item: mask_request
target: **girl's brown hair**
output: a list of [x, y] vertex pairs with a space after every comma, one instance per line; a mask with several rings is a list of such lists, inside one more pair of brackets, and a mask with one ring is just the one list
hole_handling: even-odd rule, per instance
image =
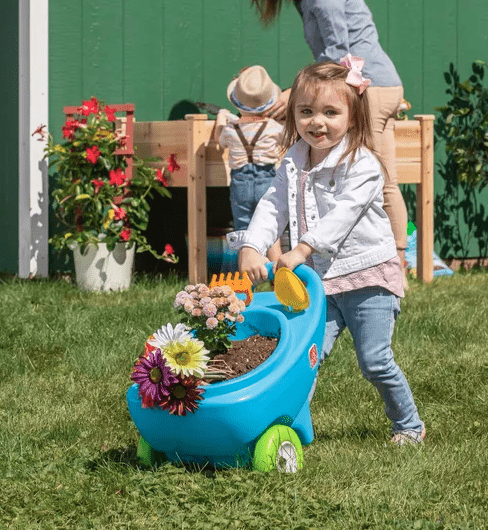
[[338, 164], [338, 165], [350, 154], [353, 161], [357, 151], [360, 147], [365, 147], [374, 153], [378, 159], [386, 176], [386, 169], [381, 159], [374, 148], [371, 118], [367, 94], [367, 90], [360, 95], [357, 87], [351, 86], [345, 82], [349, 69], [342, 65], [330, 62], [322, 62], [312, 64], [304, 68], [298, 73], [292, 86], [286, 114], [282, 144], [284, 152], [292, 146], [300, 137], [296, 128], [294, 111], [298, 95], [303, 94], [310, 94], [313, 98], [323, 89], [325, 83], [345, 97], [348, 105], [351, 124], [348, 134], [348, 145]]
[[251, 5], [255, 6], [259, 17], [262, 23], [267, 26], [273, 22], [278, 16], [281, 10], [282, 5], [284, 0], [251, 0]]

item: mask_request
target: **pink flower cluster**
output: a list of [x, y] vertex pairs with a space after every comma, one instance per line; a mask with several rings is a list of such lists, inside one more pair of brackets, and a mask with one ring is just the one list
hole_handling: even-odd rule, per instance
[[190, 315], [196, 318], [206, 319], [205, 325], [209, 329], [214, 329], [219, 323], [225, 320], [232, 322], [243, 322], [244, 318], [241, 312], [245, 309], [245, 305], [244, 301], [239, 299], [231, 288], [227, 285], [210, 288], [204, 284], [190, 285], [186, 286], [184, 290], [177, 293], [175, 300], [174, 307], [183, 309]]

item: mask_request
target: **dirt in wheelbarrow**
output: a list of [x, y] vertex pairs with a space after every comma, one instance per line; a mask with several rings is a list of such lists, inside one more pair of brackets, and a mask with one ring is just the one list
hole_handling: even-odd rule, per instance
[[229, 380], [249, 372], [260, 365], [270, 356], [277, 346], [278, 340], [277, 338], [255, 335], [243, 340], [233, 341], [232, 347], [227, 350], [227, 353], [220, 353], [214, 356], [213, 359], [225, 363], [232, 373], [225, 373], [225, 380]]

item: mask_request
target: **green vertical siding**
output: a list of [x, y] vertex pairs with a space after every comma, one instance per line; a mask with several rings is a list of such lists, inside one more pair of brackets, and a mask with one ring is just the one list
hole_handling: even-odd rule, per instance
[[18, 192], [19, 188], [18, 179], [18, 137], [19, 133], [18, 120], [18, 79], [19, 75], [18, 62], [18, 22], [19, 14], [18, 0], [2, 0], [2, 14], [0, 18], [0, 48], [2, 52], [0, 56], [0, 121], [1, 125], [0, 130], [0, 272], [18, 273], [18, 254], [19, 250], [18, 235], [19, 231]]
[[[136, 119], [141, 121], [182, 118], [185, 113], [195, 111], [192, 102], [205, 101], [232, 108], [226, 98], [226, 86], [244, 65], [263, 64], [277, 83], [284, 87], [289, 86], [300, 67], [314, 60], [303, 38], [303, 31], [299, 16], [293, 6], [285, 4], [279, 21], [265, 30], [258, 21], [249, 0], [111, 0], [50, 0], [50, 129], [58, 135], [63, 121], [62, 107], [95, 95], [108, 103], [131, 102], [136, 103]], [[443, 74], [453, 62], [464, 79], [470, 72], [470, 64], [477, 59], [488, 60], [488, 3], [475, 0], [366, 0], [374, 16], [381, 43], [392, 58], [404, 83], [405, 96], [412, 104], [411, 117], [415, 113], [434, 113], [433, 107], [443, 105], [448, 99]], [[436, 250], [444, 257], [476, 257], [486, 254], [488, 194], [464, 192], [443, 169], [444, 145], [437, 143], [436, 153]], [[415, 208], [412, 187], [404, 187], [411, 217]]]

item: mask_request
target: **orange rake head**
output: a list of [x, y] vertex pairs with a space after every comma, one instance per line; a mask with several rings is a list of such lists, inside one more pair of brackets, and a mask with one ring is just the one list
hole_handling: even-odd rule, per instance
[[224, 273], [220, 273], [218, 280], [216, 274], [213, 275], [209, 287], [211, 288], [218, 286], [228, 285], [234, 292], [238, 293], [242, 293], [246, 294], [245, 305], [249, 305], [252, 300], [253, 296], [252, 289], [252, 284], [245, 271], [241, 279], [239, 272], [235, 272], [233, 279], [230, 271], [224, 279]]

